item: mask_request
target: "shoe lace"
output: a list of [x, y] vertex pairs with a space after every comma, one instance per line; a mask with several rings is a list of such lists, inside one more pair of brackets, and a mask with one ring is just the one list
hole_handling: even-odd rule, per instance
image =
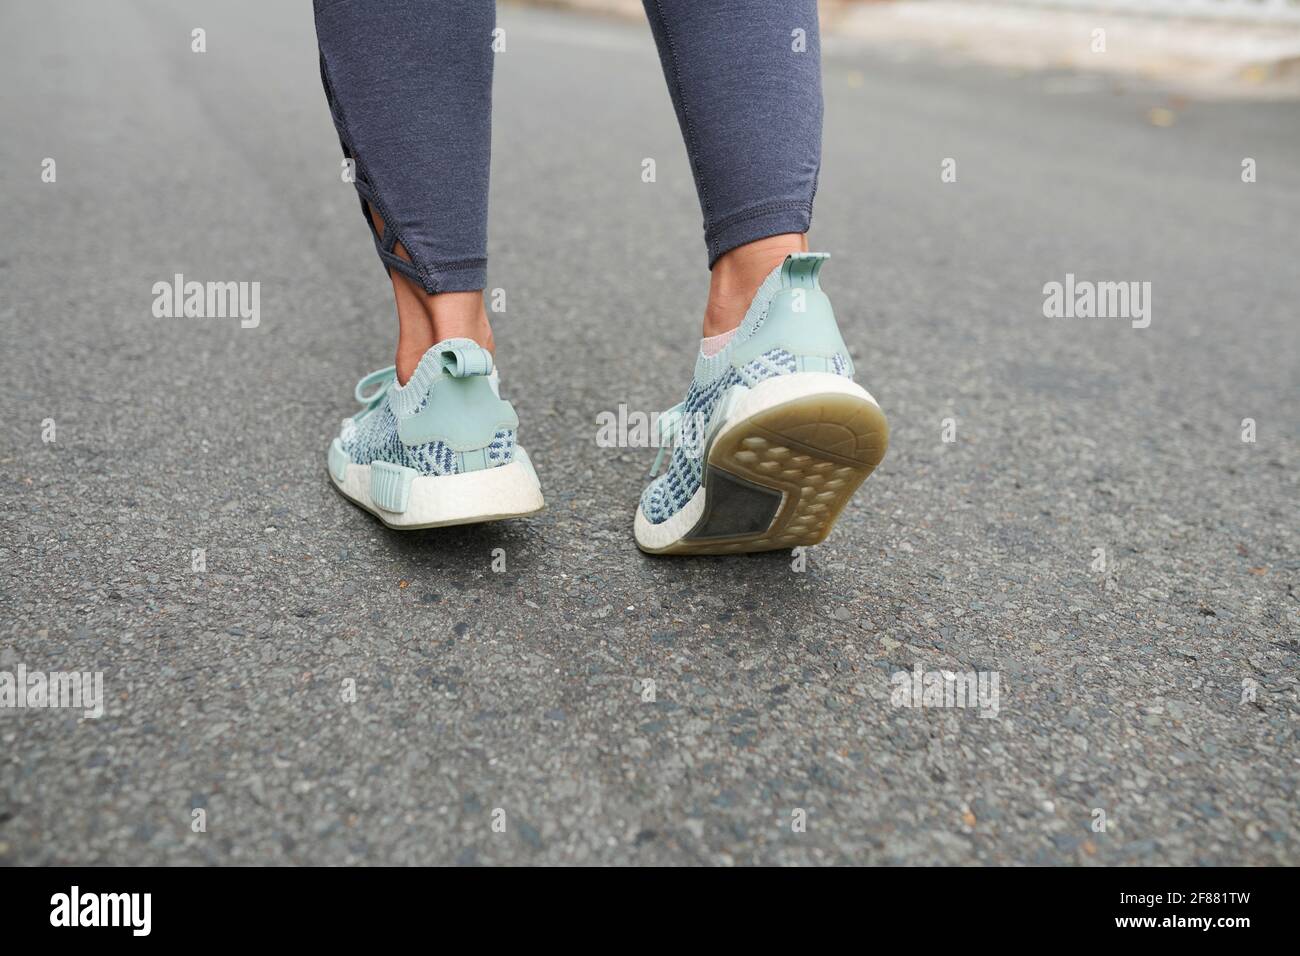
[[[354, 391], [355, 399], [369, 411], [381, 403], [389, 385], [396, 377], [396, 371], [395, 366], [390, 366], [365, 375], [357, 384]], [[373, 387], [373, 392], [367, 390]]]
[[654, 463], [647, 477], [654, 477], [658, 474], [665, 456], [673, 448], [680, 433], [684, 414], [684, 401], [668, 409], [659, 416], [656, 422], [656, 435], [658, 450]]

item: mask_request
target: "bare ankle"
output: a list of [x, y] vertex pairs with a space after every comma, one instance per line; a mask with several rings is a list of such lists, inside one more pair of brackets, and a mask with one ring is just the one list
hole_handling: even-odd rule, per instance
[[494, 351], [495, 343], [484, 305], [482, 291], [468, 292], [452, 292], [437, 294], [429, 297], [432, 321], [437, 342], [452, 338], [464, 338], [471, 339], [490, 352]]
[[425, 353], [436, 343], [451, 338], [469, 338], [490, 351], [494, 351], [494, 341], [483, 304], [482, 292], [455, 292], [428, 294], [404, 275], [392, 273], [399, 328], [395, 363], [398, 383], [405, 384]]
[[472, 340], [490, 352], [494, 352], [494, 340], [479, 293], [445, 293], [425, 296], [418, 302], [403, 296], [398, 297], [399, 332], [396, 357], [397, 380], [404, 385], [423, 356], [433, 345], [451, 338], [464, 338]]
[[741, 324], [756, 291], [770, 272], [784, 261], [787, 255], [808, 250], [805, 234], [791, 233], [764, 238], [732, 249], [719, 258], [713, 267], [703, 329], [704, 337], [715, 336], [733, 330]]
[[414, 372], [420, 360], [432, 344], [415, 343], [404, 337], [399, 336], [395, 359], [396, 377], [399, 384], [405, 385]]
[[[451, 338], [469, 338], [490, 352], [494, 352], [495, 344], [483, 303], [482, 291], [427, 294], [422, 287], [400, 272], [390, 269], [399, 326], [395, 363], [397, 379], [403, 385], [407, 382], [425, 353], [436, 343]], [[368, 207], [378, 234], [382, 237], [386, 226], [375, 207]], [[409, 262], [410, 257], [399, 241], [394, 247], [395, 254]]]

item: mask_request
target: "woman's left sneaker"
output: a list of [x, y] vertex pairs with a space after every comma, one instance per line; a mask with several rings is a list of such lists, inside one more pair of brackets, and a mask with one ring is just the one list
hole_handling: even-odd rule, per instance
[[369, 374], [358, 383], [354, 394], [365, 410], [344, 421], [340, 435], [331, 442], [327, 458], [329, 476], [342, 494], [392, 528], [406, 530], [491, 521], [536, 513], [545, 507], [539, 481], [526, 451], [515, 442], [518, 419], [513, 407], [500, 397], [491, 354], [470, 339], [448, 339], [429, 349], [404, 387], [397, 383], [394, 366]]

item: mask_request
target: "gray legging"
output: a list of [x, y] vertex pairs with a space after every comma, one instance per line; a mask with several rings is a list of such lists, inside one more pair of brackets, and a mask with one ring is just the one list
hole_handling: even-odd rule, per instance
[[[494, 10], [492, 0], [314, 0], [323, 83], [345, 155], [353, 159], [362, 206], [373, 205], [386, 227], [375, 243], [385, 264], [419, 282], [427, 292], [470, 291], [485, 288]], [[725, 251], [766, 236], [808, 231], [820, 163], [822, 110], [817, 0], [643, 0], [685, 141], [703, 215], [710, 268]], [[410, 264], [393, 252], [397, 241], [409, 253]]]

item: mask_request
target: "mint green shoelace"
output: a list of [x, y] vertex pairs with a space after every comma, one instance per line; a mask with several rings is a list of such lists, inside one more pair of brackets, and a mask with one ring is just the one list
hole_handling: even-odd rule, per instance
[[[355, 399], [369, 411], [378, 405], [382, 400], [390, 383], [396, 379], [395, 365], [372, 372], [362, 378], [357, 384], [354, 391]], [[370, 387], [374, 387], [374, 391], [366, 392]]]

